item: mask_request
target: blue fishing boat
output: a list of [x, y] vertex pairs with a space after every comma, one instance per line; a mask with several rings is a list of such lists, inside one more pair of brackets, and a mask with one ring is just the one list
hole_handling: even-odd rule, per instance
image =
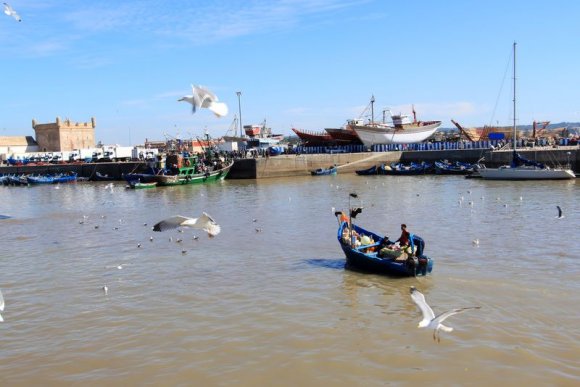
[[421, 237], [411, 234], [409, 238], [410, 246], [409, 253], [392, 250], [391, 254], [384, 253], [381, 249], [383, 238], [377, 234], [352, 223], [353, 218], [363, 209], [351, 209], [351, 215], [348, 219], [341, 211], [335, 214], [340, 215], [337, 236], [338, 241], [346, 257], [347, 268], [373, 273], [397, 276], [424, 276], [433, 271], [433, 259], [424, 254], [425, 243]]
[[469, 174], [474, 172], [474, 168], [473, 164], [456, 161], [454, 164], [446, 160], [441, 161], [435, 161], [435, 168], [436, 174], [443, 174], [464, 175]]
[[377, 175], [378, 173], [378, 169], [376, 165], [373, 166], [367, 169], [361, 170], [357, 170], [355, 171], [357, 175]]
[[336, 175], [337, 173], [337, 168], [334, 166], [332, 166], [328, 168], [320, 168], [311, 171], [311, 175], [315, 176], [330, 175]]
[[399, 162], [397, 163], [392, 163], [389, 165], [381, 165], [379, 169], [379, 174], [386, 175], [420, 175], [430, 173], [432, 172], [433, 168], [432, 164], [424, 162], [420, 163], [411, 162], [410, 164], [406, 164]]
[[77, 174], [73, 172], [67, 174], [49, 175], [27, 176], [27, 180], [28, 184], [36, 185], [37, 184], [52, 184], [73, 182], [77, 180]]

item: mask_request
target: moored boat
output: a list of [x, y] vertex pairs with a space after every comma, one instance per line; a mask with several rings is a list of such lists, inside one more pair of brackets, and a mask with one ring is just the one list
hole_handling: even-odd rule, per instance
[[328, 168], [320, 168], [311, 171], [311, 175], [315, 176], [332, 175], [336, 175], [337, 173], [337, 169], [335, 166], [331, 166]]
[[474, 168], [473, 164], [458, 162], [452, 163], [446, 160], [441, 161], [435, 161], [435, 172], [438, 174], [466, 175], [474, 172]]
[[28, 184], [36, 185], [37, 184], [52, 184], [74, 182], [77, 178], [77, 174], [73, 172], [66, 174], [49, 175], [29, 176], [26, 177]]
[[424, 162], [420, 163], [411, 162], [410, 164], [406, 164], [399, 162], [397, 163], [392, 163], [388, 166], [383, 164], [379, 168], [378, 174], [385, 175], [420, 175], [425, 174], [432, 173], [433, 169], [432, 164]]
[[165, 186], [203, 183], [216, 181], [225, 179], [230, 170], [233, 165], [233, 161], [220, 160], [208, 165], [200, 160], [197, 156], [193, 156], [188, 154], [182, 155], [168, 155], [166, 161], [169, 169], [163, 173], [153, 175], [152, 180], [160, 186]]
[[559, 180], [576, 179], [575, 173], [570, 169], [559, 167], [551, 168], [541, 163], [522, 158], [517, 152], [517, 137], [516, 114], [516, 44], [514, 41], [513, 46], [513, 85], [513, 132], [512, 136], [513, 144], [512, 160], [510, 165], [504, 165], [497, 168], [488, 168], [483, 165], [478, 168], [479, 175], [485, 180]]
[[136, 181], [133, 181], [129, 182], [129, 188], [134, 189], [147, 189], [154, 188], [157, 186], [157, 182], [144, 182]]
[[116, 179], [112, 176], [107, 175], [109, 174], [103, 174], [97, 171], [96, 171], [93, 176], [90, 177], [90, 180], [95, 181], [112, 181]]
[[377, 175], [378, 173], [378, 169], [376, 165], [366, 169], [361, 170], [357, 170], [354, 172], [358, 175]]

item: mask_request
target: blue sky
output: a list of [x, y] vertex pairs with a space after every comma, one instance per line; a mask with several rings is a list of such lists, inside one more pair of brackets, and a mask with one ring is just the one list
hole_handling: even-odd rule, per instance
[[[136, 144], [148, 139], [163, 139], [165, 135], [186, 137], [203, 135], [205, 128], [214, 138], [226, 134], [239, 107], [236, 91], [240, 91], [243, 124], [257, 124], [266, 119], [274, 133], [290, 134], [292, 127], [316, 131], [328, 127], [338, 127], [360, 114], [374, 94], [376, 113], [386, 107], [409, 113], [413, 103], [420, 120], [443, 120], [443, 127], [451, 127], [450, 118], [470, 127], [493, 123], [511, 124], [511, 53], [513, 40], [518, 42], [517, 58], [518, 124], [531, 124], [532, 120], [579, 121], [580, 59], [580, 3], [573, 1], [460, 1], [288, 0], [198, 1], [13, 0], [8, 3], [22, 16], [22, 23], [0, 13], [0, 60], [3, 77], [0, 83], [0, 136], [35, 135], [30, 121], [53, 122], [57, 116], [83, 122], [97, 118], [96, 139], [105, 143]], [[190, 105], [176, 100], [189, 92], [192, 83], [210, 87], [230, 109], [229, 115], [221, 119], [204, 109], [192, 115]]]

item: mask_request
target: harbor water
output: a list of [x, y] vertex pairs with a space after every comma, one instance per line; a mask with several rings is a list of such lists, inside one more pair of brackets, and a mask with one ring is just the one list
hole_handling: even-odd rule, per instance
[[[580, 200], [580, 187], [576, 181], [495, 182], [452, 176], [357, 176], [353, 173], [334, 176], [224, 181], [209, 185], [169, 187], [128, 191], [120, 181], [110, 191], [104, 183], [77, 183], [57, 186], [1, 187], [0, 214], [11, 218], [1, 220], [0, 285], [6, 304], [0, 329], [0, 385], [112, 385], [285, 386], [476, 385], [578, 385], [580, 381], [580, 279]], [[333, 211], [348, 208], [350, 191], [360, 195], [349, 204], [365, 207], [355, 221], [365, 228], [397, 239], [401, 222], [426, 241], [425, 253], [435, 260], [433, 274], [422, 278], [393, 278], [344, 270], [344, 256], [336, 240], [337, 222]], [[455, 329], [452, 333], [441, 332], [441, 343], [434, 342], [431, 330], [417, 329], [421, 314], [408, 293], [411, 285], [422, 291], [436, 314], [453, 308], [475, 306], [482, 308], [450, 317], [445, 323]], [[221, 225], [222, 233], [211, 239], [201, 230], [152, 232], [152, 224], [171, 215], [197, 216], [206, 211]], [[565, 217], [557, 220], [557, 206], [563, 209]]]

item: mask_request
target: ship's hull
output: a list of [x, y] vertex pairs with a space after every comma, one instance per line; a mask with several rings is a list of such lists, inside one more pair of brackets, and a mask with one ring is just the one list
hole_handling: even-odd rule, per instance
[[573, 171], [559, 168], [554, 169], [527, 167], [523, 166], [514, 168], [507, 166], [497, 168], [480, 168], [478, 171], [482, 178], [488, 180], [560, 180], [575, 179], [575, 175]]
[[294, 128], [292, 129], [301, 140], [307, 145], [327, 145], [333, 142], [333, 138], [327, 133], [315, 133], [302, 131]]
[[397, 128], [389, 126], [377, 125], [354, 126], [353, 128], [359, 138], [365, 146], [369, 147], [378, 144], [400, 144], [419, 143], [425, 141], [434, 134], [441, 125], [441, 121], [434, 121], [421, 125], [410, 125], [403, 128]]
[[337, 144], [360, 144], [361, 142], [357, 135], [353, 130], [338, 128], [325, 128], [325, 130]]

